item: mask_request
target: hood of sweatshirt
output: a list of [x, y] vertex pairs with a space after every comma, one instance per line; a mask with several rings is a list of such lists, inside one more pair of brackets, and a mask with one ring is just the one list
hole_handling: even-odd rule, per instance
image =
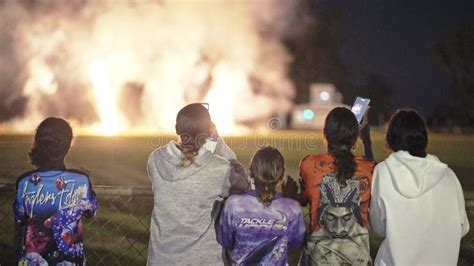
[[437, 157], [429, 154], [424, 158], [416, 157], [411, 155], [405, 151], [397, 151], [399, 152], [392, 153], [385, 161], [395, 188], [402, 196], [409, 198], [415, 198], [420, 196], [434, 187], [441, 179], [448, 168], [447, 165], [439, 161]]
[[161, 147], [154, 152], [152, 156], [153, 160], [158, 172], [162, 179], [169, 181], [177, 181], [185, 179], [193, 175], [202, 170], [203, 167], [199, 167], [207, 160], [209, 160], [212, 155], [210, 152], [203, 147], [198, 151], [198, 154], [195, 158], [195, 163], [185, 167], [181, 166], [181, 162], [182, 154], [181, 150], [179, 150], [175, 141], [172, 141], [165, 145]]

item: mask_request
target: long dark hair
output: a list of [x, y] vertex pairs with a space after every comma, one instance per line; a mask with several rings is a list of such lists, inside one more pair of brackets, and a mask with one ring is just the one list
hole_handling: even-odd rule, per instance
[[261, 148], [253, 155], [250, 164], [250, 174], [254, 181], [258, 199], [265, 205], [269, 205], [274, 199], [278, 182], [282, 180], [285, 171], [284, 164], [284, 159], [281, 153], [275, 148], [268, 146]]
[[56, 117], [48, 117], [40, 123], [36, 130], [33, 144], [29, 153], [30, 163], [38, 168], [45, 168], [64, 167], [64, 159], [70, 148], [73, 137], [72, 129], [66, 120]]
[[426, 150], [428, 142], [428, 137], [426, 124], [423, 118], [416, 110], [410, 109], [400, 109], [393, 114], [389, 123], [386, 136], [386, 142], [389, 148], [394, 152], [401, 150], [408, 151], [412, 156], [421, 157], [426, 157]]
[[327, 141], [327, 146], [328, 150], [334, 157], [334, 162], [336, 169], [336, 175], [340, 184], [345, 184], [346, 179], [352, 178], [356, 170], [356, 164], [351, 150], [355, 144], [359, 135], [359, 126], [356, 117], [349, 109], [342, 107], [336, 107], [327, 115], [324, 127], [324, 134]]
[[180, 137], [180, 141], [178, 144], [178, 148], [182, 151], [183, 155], [181, 164], [183, 166], [187, 166], [194, 163], [195, 157], [201, 147], [206, 141], [213, 126], [208, 110], [201, 104], [197, 103], [193, 103], [186, 106], [179, 111], [176, 120], [176, 132]]

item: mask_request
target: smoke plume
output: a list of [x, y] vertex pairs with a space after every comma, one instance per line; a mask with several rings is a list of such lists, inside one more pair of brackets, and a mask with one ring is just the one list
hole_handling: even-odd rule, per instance
[[176, 112], [184, 105], [191, 102], [208, 102], [213, 119], [221, 132], [232, 133], [237, 125], [254, 123], [290, 109], [294, 92], [286, 72], [291, 59], [281, 41], [292, 26], [288, 21], [294, 21], [295, 1], [233, 1], [229, 0], [181, 1], [81, 1], [77, 0], [63, 1], [0, 1], [0, 123], [3, 127], [22, 130], [32, 130], [44, 117], [52, 115], [66, 118], [79, 128], [105, 134], [112, 134], [130, 131], [173, 130]]

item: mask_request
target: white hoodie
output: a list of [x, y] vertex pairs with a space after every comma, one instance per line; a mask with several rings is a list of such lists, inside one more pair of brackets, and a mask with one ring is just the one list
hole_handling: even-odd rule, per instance
[[424, 158], [415, 157], [404, 151], [399, 151], [392, 154], [384, 161], [378, 164], [374, 170], [372, 185], [372, 195], [370, 209], [370, 221], [372, 230], [385, 238], [378, 251], [375, 261], [375, 265], [456, 265], [458, 258], [461, 237], [469, 232], [469, 223], [466, 215], [464, 198], [461, 186], [454, 172], [445, 164], [441, 162], [434, 155], [428, 155]]

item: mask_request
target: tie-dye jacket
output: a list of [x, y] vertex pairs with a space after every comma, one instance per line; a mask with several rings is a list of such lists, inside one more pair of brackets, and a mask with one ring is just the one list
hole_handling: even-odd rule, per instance
[[252, 190], [242, 195], [232, 195], [227, 201], [222, 212], [219, 224], [217, 228], [217, 241], [226, 249], [232, 251], [232, 260], [234, 265], [286, 265], [288, 260], [287, 251], [288, 247], [299, 247], [303, 242], [306, 230], [302, 213], [299, 204], [295, 201], [291, 199], [283, 197], [277, 193], [275, 198], [269, 206], [264, 206], [258, 199], [255, 191]]
[[83, 216], [94, 217], [98, 204], [95, 194], [92, 189], [89, 178], [85, 173], [75, 170], [58, 169], [60, 170], [34, 171], [28, 172], [20, 176], [17, 181], [15, 202], [13, 206], [16, 222], [23, 227], [23, 241], [19, 265], [54, 265], [58, 264], [67, 265], [84, 265], [84, 249], [82, 241], [83, 226], [82, 221]]

